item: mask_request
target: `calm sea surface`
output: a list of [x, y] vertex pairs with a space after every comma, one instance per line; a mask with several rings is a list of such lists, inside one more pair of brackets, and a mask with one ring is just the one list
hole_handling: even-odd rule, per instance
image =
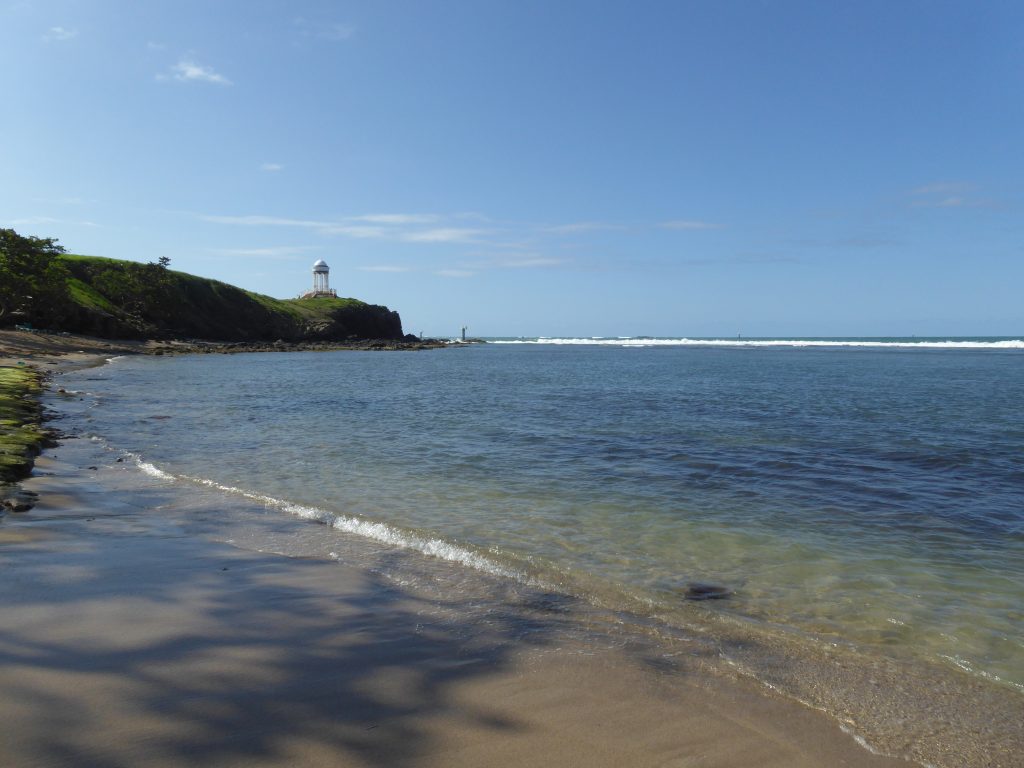
[[[68, 375], [62, 385], [89, 392], [89, 429], [170, 483], [216, 484], [332, 525], [334, 529], [455, 561], [465, 567], [549, 588], [670, 626], [711, 626], [722, 621], [819, 645], [847, 647], [885, 659], [920, 660], [981, 683], [1020, 692], [1024, 685], [1024, 343], [986, 340], [936, 344], [894, 340], [895, 346], [765, 345], [743, 341], [704, 345], [649, 339], [496, 343], [420, 353], [308, 353], [118, 359], [110, 366]], [[732, 591], [726, 599], [696, 603], [685, 599], [692, 582], [708, 582]]]

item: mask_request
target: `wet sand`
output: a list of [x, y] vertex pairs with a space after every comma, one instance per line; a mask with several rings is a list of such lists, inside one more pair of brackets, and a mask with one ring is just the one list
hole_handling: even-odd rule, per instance
[[[165, 496], [124, 488], [111, 480], [124, 465], [94, 466], [96, 447], [73, 437], [43, 456], [24, 487], [41, 495], [34, 510], [0, 518], [0, 765], [7, 766], [401, 766], [864, 766], [906, 766], [906, 761], [872, 755], [823, 714], [772, 694], [749, 680], [712, 677], [684, 664], [669, 674], [658, 655], [570, 637], [559, 627], [559, 615], [526, 617], [513, 606], [490, 606], [479, 622], [480, 605], [428, 599], [376, 574], [328, 559], [289, 557], [233, 546], [199, 529]], [[139, 345], [87, 345], [79, 338], [15, 347], [6, 335], [0, 345], [6, 364], [25, 356], [49, 369], [96, 364], [111, 354], [135, 351]]]
[[65, 369], [103, 363], [106, 358], [116, 355], [143, 353], [152, 342], [112, 340], [69, 334], [18, 331], [0, 328], [0, 365], [9, 366], [21, 363], [35, 366], [44, 371]]
[[7, 516], [0, 525], [0, 752], [0, 766], [246, 765], [417, 766], [894, 766], [908, 763], [872, 755], [819, 712], [764, 693], [752, 683], [657, 671], [654, 659], [596, 645], [563, 645], [556, 622], [533, 622], [526, 633], [516, 612], [493, 611], [485, 625], [455, 622], [460, 606], [427, 601], [376, 575], [328, 560], [292, 558], [241, 549], [197, 534], [156, 497], [121, 492], [86, 467], [88, 440], [72, 440], [38, 463], [35, 477], [24, 484], [42, 497], [32, 512]]

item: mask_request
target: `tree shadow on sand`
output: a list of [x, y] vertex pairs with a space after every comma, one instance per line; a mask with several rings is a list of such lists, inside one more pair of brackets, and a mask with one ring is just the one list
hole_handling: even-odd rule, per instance
[[[478, 704], [460, 703], [454, 688], [465, 682], [496, 676], [509, 669], [514, 651], [546, 646], [566, 617], [524, 612], [512, 605], [489, 607], [485, 623], [452, 619], [473, 607], [425, 601], [374, 574], [345, 570], [330, 562], [265, 556], [181, 537], [146, 543], [140, 531], [118, 534], [115, 526], [101, 540], [61, 555], [58, 569], [51, 555], [6, 551], [9, 572], [0, 599], [7, 607], [0, 629], [0, 700], [1, 757], [15, 765], [27, 758], [46, 765], [125, 767], [141, 762], [216, 765], [291, 761], [299, 755], [341, 764], [407, 766], [437, 745], [424, 719], [441, 719], [499, 735], [526, 727]], [[87, 523], [81, 519], [64, 523], [69, 535]], [[329, 586], [344, 575], [344, 585]]]

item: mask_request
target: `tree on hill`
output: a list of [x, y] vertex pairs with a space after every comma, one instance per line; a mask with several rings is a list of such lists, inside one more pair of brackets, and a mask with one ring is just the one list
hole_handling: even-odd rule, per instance
[[175, 283], [168, 268], [171, 260], [167, 257], [160, 257], [157, 262], [141, 263], [117, 261], [101, 261], [86, 267], [90, 283], [123, 312], [126, 318], [135, 325], [141, 327], [149, 323], [161, 325], [173, 319], [180, 309], [179, 304], [180, 297], [175, 294]]
[[59, 258], [65, 249], [54, 239], [20, 235], [12, 229], [0, 229], [0, 323], [23, 321], [44, 325], [59, 322], [69, 310], [70, 297], [67, 282], [69, 274]]

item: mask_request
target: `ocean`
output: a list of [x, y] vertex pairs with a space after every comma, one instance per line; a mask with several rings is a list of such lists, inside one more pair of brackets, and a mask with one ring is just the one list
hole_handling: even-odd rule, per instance
[[357, 563], [362, 553], [412, 553], [394, 568], [395, 578], [430, 583], [429, 568], [448, 568], [444, 589], [478, 589], [480, 580], [579, 604], [589, 630], [602, 620], [664, 641], [666, 658], [696, 645], [722, 669], [755, 678], [772, 690], [828, 712], [872, 748], [897, 752], [900, 744], [973, 722], [963, 748], [978, 750], [1018, 729], [1024, 694], [1024, 346], [1020, 339], [532, 339], [505, 339], [421, 352], [324, 352], [117, 358], [104, 367], [68, 373], [59, 384], [81, 396], [58, 402], [63, 428], [89, 435], [146, 482], [242, 508], [304, 533], [258, 545], [285, 554], [340, 557]]

